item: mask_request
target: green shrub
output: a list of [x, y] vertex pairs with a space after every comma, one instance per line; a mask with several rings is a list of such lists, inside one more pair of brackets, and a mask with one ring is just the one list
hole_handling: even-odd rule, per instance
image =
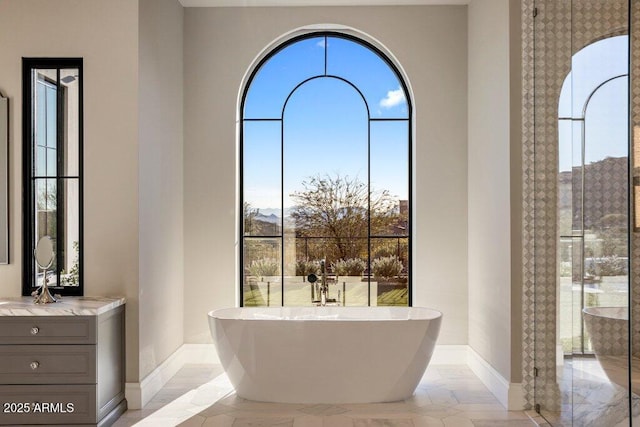
[[296, 276], [306, 276], [310, 274], [319, 274], [320, 270], [320, 265], [318, 261], [314, 261], [303, 259], [296, 261]]
[[597, 264], [597, 270], [600, 276], [622, 276], [627, 274], [628, 268], [628, 262], [626, 258], [616, 257], [618, 256], [612, 255], [614, 256], [602, 257]]
[[386, 279], [396, 277], [402, 272], [403, 268], [402, 262], [395, 256], [391, 256], [387, 257], [383, 257], [375, 259], [372, 263], [372, 269], [374, 277]]
[[332, 264], [333, 269], [336, 275], [341, 276], [361, 276], [364, 271], [366, 267], [366, 262], [359, 258], [349, 258], [347, 259], [342, 259]]
[[395, 240], [389, 239], [382, 240], [375, 243], [377, 244], [372, 245], [372, 253], [371, 257], [374, 259], [378, 258], [396, 256], [398, 255], [398, 246]]
[[280, 275], [280, 263], [276, 259], [270, 258], [265, 258], [263, 259], [255, 260], [249, 265], [248, 270], [249, 274], [253, 276], [259, 277], [268, 276], [276, 276]]

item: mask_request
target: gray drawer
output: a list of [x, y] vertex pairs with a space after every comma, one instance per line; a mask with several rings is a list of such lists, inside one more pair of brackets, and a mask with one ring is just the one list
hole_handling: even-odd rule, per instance
[[18, 317], [2, 316], [0, 324], [0, 343], [5, 344], [96, 344], [96, 319], [92, 316], [22, 316]]
[[79, 424], [96, 424], [96, 385], [27, 385], [17, 386], [1, 385], [0, 390], [0, 425], [58, 424], [66, 425]]
[[96, 368], [96, 346], [92, 345], [0, 345], [0, 384], [93, 384], [97, 383]]

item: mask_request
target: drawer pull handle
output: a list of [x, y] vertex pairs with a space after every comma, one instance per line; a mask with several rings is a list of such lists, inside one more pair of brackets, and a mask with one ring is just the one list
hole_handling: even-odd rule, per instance
[[41, 364], [37, 361], [34, 361], [30, 363], [30, 366], [32, 370], [37, 370], [40, 365]]
[[37, 335], [40, 331], [40, 329], [36, 326], [37, 327], [32, 327], [30, 331], [31, 335]]

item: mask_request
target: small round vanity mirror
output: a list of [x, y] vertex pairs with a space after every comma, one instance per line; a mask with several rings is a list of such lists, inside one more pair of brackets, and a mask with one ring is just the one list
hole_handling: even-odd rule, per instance
[[35, 253], [35, 259], [38, 267], [45, 270], [50, 268], [53, 263], [55, 255], [54, 250], [53, 243], [52, 239], [48, 236], [44, 236], [40, 238], [36, 246]]

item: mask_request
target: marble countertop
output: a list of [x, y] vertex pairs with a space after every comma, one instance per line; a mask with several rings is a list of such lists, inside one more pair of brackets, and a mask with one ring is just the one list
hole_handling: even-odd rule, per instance
[[95, 316], [103, 313], [125, 304], [125, 298], [113, 297], [74, 297], [70, 296], [59, 298], [56, 303], [44, 304], [34, 304], [34, 297], [20, 297], [10, 298], [0, 297], [0, 316]]

